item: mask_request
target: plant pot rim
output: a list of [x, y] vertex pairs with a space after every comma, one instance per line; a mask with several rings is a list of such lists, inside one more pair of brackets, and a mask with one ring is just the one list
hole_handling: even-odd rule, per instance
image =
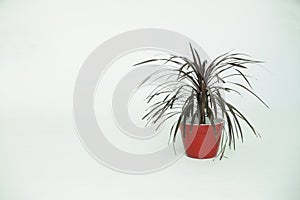
[[[224, 124], [224, 120], [222, 119], [216, 119], [215, 125]], [[194, 123], [193, 126], [212, 126], [212, 124], [211, 123], [201, 124], [200, 125], [196, 123]], [[190, 122], [186, 122], [185, 125], [191, 125], [191, 123]]]

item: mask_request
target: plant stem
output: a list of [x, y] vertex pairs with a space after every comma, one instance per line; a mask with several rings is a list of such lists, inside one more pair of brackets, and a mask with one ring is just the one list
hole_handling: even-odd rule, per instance
[[205, 120], [205, 113], [206, 97], [205, 84], [203, 80], [201, 82], [201, 124], [205, 124], [206, 123]]

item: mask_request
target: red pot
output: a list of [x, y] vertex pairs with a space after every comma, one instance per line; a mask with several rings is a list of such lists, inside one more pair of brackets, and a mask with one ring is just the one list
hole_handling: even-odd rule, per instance
[[185, 135], [184, 137], [183, 132], [183, 125], [180, 126], [181, 131], [182, 135], [182, 139], [185, 150], [188, 157], [202, 159], [208, 158], [212, 158], [216, 156], [218, 151], [223, 125], [223, 123], [217, 123], [216, 125], [215, 123], [216, 131], [216, 135], [214, 132], [213, 126], [209, 124], [193, 125], [191, 133], [190, 130], [190, 125], [188, 124], [185, 125], [186, 130]]

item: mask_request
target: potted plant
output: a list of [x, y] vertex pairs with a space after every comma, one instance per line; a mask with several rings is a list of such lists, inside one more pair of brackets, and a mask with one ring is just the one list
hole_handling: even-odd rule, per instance
[[[224, 95], [226, 92], [240, 94], [240, 90], [244, 90], [254, 96], [268, 108], [267, 104], [253, 92], [252, 87], [249, 80], [249, 76], [243, 72], [248, 69], [248, 65], [261, 63], [261, 61], [250, 59], [247, 55], [240, 53], [227, 52], [219, 56], [209, 63], [205, 60], [201, 59], [196, 49], [190, 44], [191, 58], [171, 54], [166, 57], [158, 58], [154, 58], [137, 63], [135, 66], [149, 64], [161, 65], [163, 68], [156, 71], [144, 80], [141, 85], [151, 82], [164, 81], [151, 92], [147, 98], [147, 103], [153, 102], [154, 99], [160, 99], [149, 106], [146, 113], [143, 118], [150, 123], [156, 124], [157, 130], [165, 121], [177, 117], [170, 130], [170, 139], [174, 144], [177, 133], [180, 128], [182, 139], [187, 156], [194, 158], [212, 158], [220, 154], [220, 159], [223, 157], [226, 145], [235, 149], [236, 139], [240, 138], [243, 142], [243, 135], [242, 122], [244, 122], [252, 131], [256, 136], [260, 136], [253, 126], [240, 110], [225, 99]], [[231, 80], [233, 77], [235, 81]]]

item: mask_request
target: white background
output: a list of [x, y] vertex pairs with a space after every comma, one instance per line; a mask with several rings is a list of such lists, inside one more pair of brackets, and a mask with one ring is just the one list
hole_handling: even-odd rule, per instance
[[[179, 1], [143, 1], [139, 0], [81, 1], [55, 0], [49, 1], [27, 0], [0, 0], [0, 200], [42, 200], [65, 199], [79, 200], [84, 199], [222, 199], [260, 199], [269, 200], [284, 199], [295, 200], [300, 198], [299, 122], [300, 52], [300, 2], [296, 0], [206, 1], [193, 0]], [[267, 61], [264, 65], [269, 71], [259, 69], [253, 72], [258, 79], [254, 84], [255, 90], [270, 106], [270, 110], [266, 109], [251, 98], [244, 98], [238, 104], [256, 126], [262, 135], [261, 139], [255, 138], [249, 131], [243, 144], [239, 143], [237, 151], [228, 151], [229, 159], [218, 161], [198, 161], [184, 157], [170, 167], [152, 174], [140, 175], [123, 174], [104, 167], [91, 157], [82, 146], [75, 130], [72, 112], [72, 96], [74, 84], [81, 65], [93, 49], [112, 36], [122, 32], [145, 27], [165, 28], [179, 32], [191, 38], [204, 48], [212, 58], [226, 51], [233, 49], [248, 53], [252, 56]]]

